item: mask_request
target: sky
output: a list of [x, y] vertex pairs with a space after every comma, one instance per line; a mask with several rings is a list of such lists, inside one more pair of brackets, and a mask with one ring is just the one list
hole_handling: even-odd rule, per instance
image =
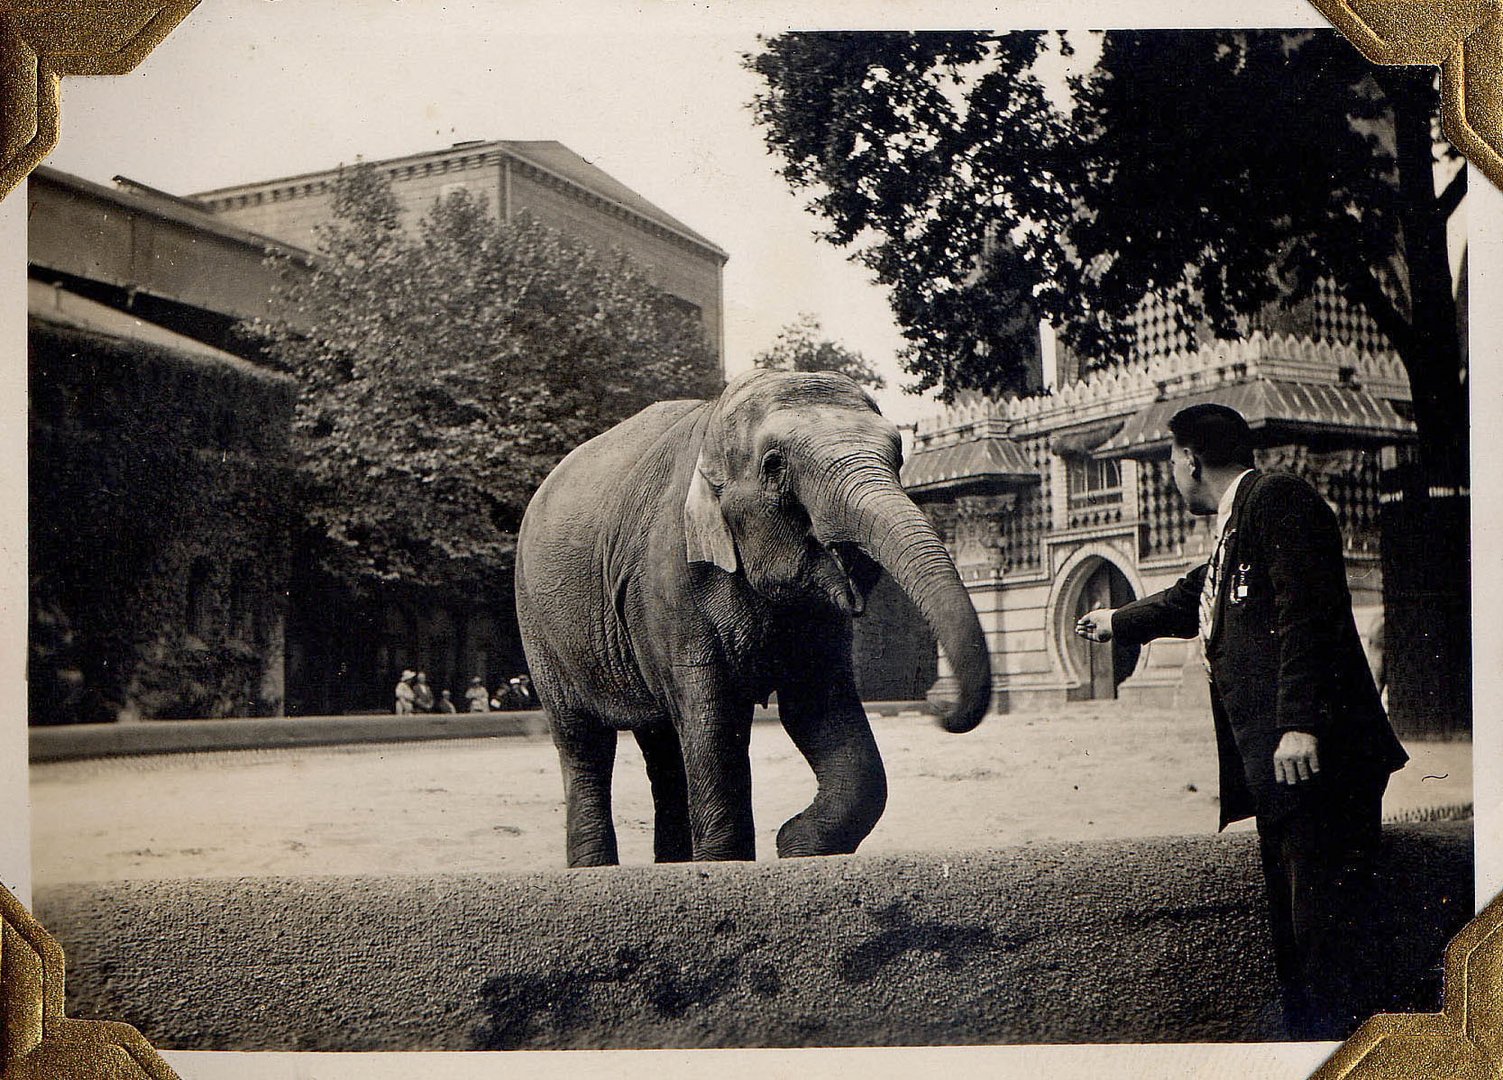
[[901, 394], [896, 354], [902, 343], [881, 289], [841, 251], [812, 238], [819, 223], [778, 177], [748, 108], [759, 81], [741, 68], [740, 57], [757, 46], [751, 23], [658, 17], [561, 20], [552, 8], [378, 0], [322, 0], [315, 4], [254, 0], [212, 0], [196, 10], [131, 76], [65, 80], [62, 137], [49, 165], [102, 183], [120, 173], [174, 194], [441, 148], [464, 139], [553, 139], [563, 143], [731, 253], [724, 277], [727, 371], [740, 371], [803, 311], [817, 316], [828, 336], [864, 354], [889, 378], [883, 411], [905, 423], [935, 407]]
[[[464, 140], [547, 139], [560, 141], [730, 253], [723, 284], [727, 372], [743, 371], [802, 312], [816, 316], [828, 337], [863, 354], [888, 380], [878, 398], [888, 417], [906, 425], [938, 410], [934, 402], [905, 394], [897, 354], [903, 345], [883, 290], [841, 250], [814, 238], [821, 223], [781, 179], [749, 109], [761, 81], [742, 68], [741, 57], [757, 48], [757, 35], [790, 28], [789, 11], [808, 29], [811, 17], [776, 0], [646, 0], [630, 4], [601, 0], [488, 0], [206, 0], [131, 75], [64, 80], [62, 138], [48, 165], [106, 184], [117, 174], [178, 194], [433, 150]], [[1255, 19], [1241, 5], [1220, 2], [1047, 4], [1016, 0], [1006, 7], [953, 2], [827, 0], [816, 8], [827, 27], [1043, 26], [1072, 25], [1077, 67], [1095, 58], [1088, 26], [1319, 25], [1315, 9], [1286, 0], [1265, 0]], [[1064, 71], [1056, 64], [1045, 81], [1062, 88]], [[1081, 9], [1101, 21], [1081, 22]]]
[[[548, 139], [562, 142], [730, 253], [723, 281], [727, 372], [743, 371], [802, 312], [816, 316], [828, 337], [863, 354], [888, 380], [879, 400], [887, 416], [904, 425], [938, 410], [936, 403], [901, 393], [908, 378], [896, 362], [902, 343], [883, 290], [844, 252], [814, 238], [820, 223], [778, 176], [749, 108], [760, 81], [741, 67], [742, 55], [757, 48], [757, 35], [789, 28], [789, 6], [770, 0], [729, 5], [719, 0], [648, 0], [632, 4], [585, 0], [563, 5], [547, 0], [206, 0], [129, 76], [64, 80], [62, 139], [47, 164], [104, 184], [119, 174], [173, 193], [186, 193], [448, 147], [461, 140]], [[1011, 26], [1048, 26], [1069, 20], [1071, 7], [1014, 0], [1005, 15], [992, 4], [828, 1], [817, 8], [827, 27], [981, 26], [1005, 17]], [[1248, 19], [1236, 5], [1212, 3], [1108, 3], [1088, 7], [1107, 26], [1126, 13], [1138, 25], [1227, 25]], [[1271, 0], [1268, 16], [1286, 25], [1319, 20], [1313, 8]]]

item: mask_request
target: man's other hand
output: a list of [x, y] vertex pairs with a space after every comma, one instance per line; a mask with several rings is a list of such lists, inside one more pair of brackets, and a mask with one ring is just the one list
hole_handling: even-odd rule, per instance
[[1093, 642], [1104, 643], [1112, 639], [1112, 618], [1115, 609], [1097, 609], [1080, 617], [1075, 627], [1075, 634]]
[[1294, 785], [1309, 780], [1320, 771], [1317, 749], [1317, 739], [1313, 734], [1299, 731], [1285, 731], [1274, 753], [1274, 767], [1276, 782]]

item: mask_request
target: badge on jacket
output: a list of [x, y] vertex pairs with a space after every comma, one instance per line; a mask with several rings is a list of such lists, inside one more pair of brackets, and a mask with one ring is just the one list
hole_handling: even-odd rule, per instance
[[1233, 580], [1230, 601], [1234, 604], [1239, 604], [1246, 600], [1249, 594], [1249, 580], [1252, 567], [1249, 563], [1242, 562], [1238, 564]]

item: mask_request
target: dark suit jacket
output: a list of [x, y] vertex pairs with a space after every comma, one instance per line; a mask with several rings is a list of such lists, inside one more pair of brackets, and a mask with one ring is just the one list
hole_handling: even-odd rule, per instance
[[[1277, 820], [1307, 798], [1384, 778], [1407, 760], [1382, 708], [1352, 615], [1341, 534], [1333, 511], [1314, 488], [1298, 477], [1279, 473], [1255, 473], [1241, 481], [1228, 522], [1213, 630], [1206, 649], [1211, 673], [1211, 695], [1220, 757], [1222, 825], [1255, 814], [1262, 820]], [[1199, 632], [1199, 599], [1209, 564], [1203, 564], [1168, 589], [1116, 609], [1112, 633], [1126, 644], [1141, 644], [1158, 637], [1195, 638]], [[1316, 735], [1321, 774], [1309, 783], [1282, 786], [1274, 780], [1273, 753], [1284, 732], [1294, 729]]]

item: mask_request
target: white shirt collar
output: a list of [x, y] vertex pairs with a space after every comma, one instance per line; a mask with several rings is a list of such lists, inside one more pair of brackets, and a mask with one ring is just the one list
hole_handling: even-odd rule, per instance
[[1234, 506], [1237, 493], [1244, 479], [1253, 473], [1253, 469], [1246, 469], [1229, 484], [1219, 502], [1216, 517], [1216, 535], [1219, 539], [1224, 534]]

